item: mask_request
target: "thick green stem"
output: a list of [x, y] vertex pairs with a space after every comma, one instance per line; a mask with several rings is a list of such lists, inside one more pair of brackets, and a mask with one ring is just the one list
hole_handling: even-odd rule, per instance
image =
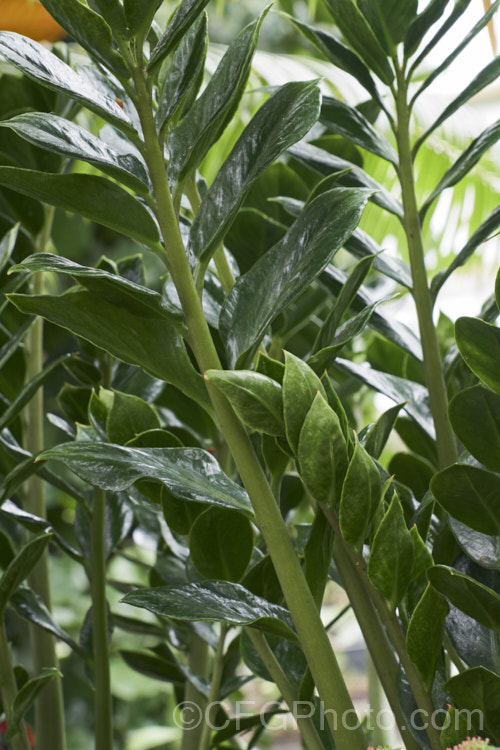
[[91, 583], [93, 650], [94, 664], [94, 700], [95, 750], [113, 750], [113, 722], [109, 654], [108, 629], [108, 608], [106, 596], [106, 554], [105, 543], [106, 537], [105, 526], [106, 492], [95, 487], [92, 507], [91, 530], [91, 566], [90, 575]]
[[322, 505], [322, 509], [335, 532], [335, 543], [340, 550], [340, 554], [351, 562], [352, 566], [359, 576], [365, 591], [365, 596], [370, 598], [375, 606], [377, 611], [398, 656], [405, 673], [417, 705], [428, 721], [426, 730], [432, 750], [441, 750], [440, 735], [438, 730], [433, 727], [431, 720], [435, 709], [432, 697], [426, 689], [415, 666], [408, 656], [405, 635], [397, 616], [389, 607], [383, 596], [373, 585], [368, 577], [366, 560], [357, 551], [344, 540], [341, 534], [337, 517], [334, 511], [327, 507]]
[[[10, 718], [10, 711], [17, 693], [17, 687], [11, 658], [11, 654], [6, 634], [3, 618], [0, 614], [0, 694], [6, 715], [7, 727], [9, 726]], [[11, 740], [11, 746], [12, 750], [30, 750], [30, 746], [25, 726], [23, 721], [20, 730]]]
[[[64, 750], [66, 746], [62, 687], [60, 677], [55, 677], [40, 694], [35, 703], [35, 730], [37, 741], [37, 750]], [[24, 411], [25, 449], [35, 455], [44, 449], [44, 416], [43, 389], [39, 388]], [[39, 674], [43, 667], [59, 667], [56, 651], [56, 642], [54, 636], [35, 625], [30, 625], [30, 636], [35, 674]], [[28, 332], [25, 344], [26, 369], [27, 382], [40, 373], [43, 367], [43, 318], [38, 318]], [[51, 604], [48, 551], [46, 550], [29, 576], [29, 585], [41, 598], [50, 610]], [[34, 474], [25, 484], [25, 503], [27, 511], [42, 518], [46, 517], [45, 487], [43, 480]], [[47, 207], [44, 227], [37, 240], [37, 251], [44, 251], [48, 244], [52, 225], [53, 209]], [[42, 294], [44, 285], [43, 274], [35, 274], [30, 288], [33, 294]]]
[[399, 697], [399, 665], [385, 630], [380, 621], [379, 616], [357, 568], [343, 551], [342, 544], [338, 542], [337, 533], [333, 553], [334, 561], [366, 643], [367, 648], [378, 673], [383, 688], [392, 710], [397, 725], [407, 750], [419, 750], [419, 746], [408, 729], [406, 721], [401, 709]]
[[301, 717], [299, 710], [304, 702], [299, 701], [297, 693], [284, 672], [269, 645], [263, 632], [250, 627], [245, 628], [247, 634], [258, 653], [263, 663], [282, 695], [290, 710], [295, 717], [300, 732], [304, 741], [307, 750], [325, 750], [309, 712]]
[[409, 130], [410, 112], [407, 100], [407, 85], [403, 70], [397, 69], [398, 90], [396, 96], [397, 114], [397, 137], [399, 157], [399, 175], [402, 191], [404, 214], [404, 225], [407, 239], [413, 283], [413, 293], [417, 314], [423, 353], [423, 360], [426, 382], [429, 393], [430, 405], [435, 427], [439, 464], [442, 469], [457, 460], [457, 452], [456, 441], [447, 415], [448, 401], [437, 336], [432, 315], [432, 305], [426, 268], [421, 225], [417, 204]]
[[219, 692], [223, 670], [224, 646], [225, 639], [228, 629], [228, 625], [222, 624], [217, 649], [215, 654], [209, 695], [208, 699], [207, 714], [203, 723], [201, 736], [199, 746], [199, 750], [210, 750], [210, 744], [213, 721], [217, 712]]
[[[219, 279], [226, 294], [230, 292], [235, 283], [235, 279], [225, 253], [222, 242], [217, 248], [214, 254], [214, 260], [218, 273]], [[185, 187], [185, 192], [191, 205], [193, 212], [197, 213], [201, 204], [201, 200], [195, 179], [194, 177], [186, 182]]]
[[[196, 633], [192, 632], [190, 637], [189, 652], [189, 670], [194, 675], [206, 679], [208, 678], [209, 658], [209, 651], [207, 643], [199, 637]], [[187, 708], [197, 705], [200, 718], [204, 719], [207, 706], [207, 698], [201, 693], [197, 689], [190, 681], [186, 681], [184, 699]], [[187, 723], [184, 729], [182, 739], [181, 750], [199, 750], [200, 746], [201, 736], [203, 732], [204, 722], [200, 721], [196, 726], [191, 726]]]
[[[339, 666], [292, 545], [288, 532], [262, 468], [245, 429], [222, 394], [208, 383], [207, 387], [223, 434], [232, 454], [243, 484], [252, 502], [257, 522], [267, 545], [315, 683], [326, 708], [333, 711], [328, 718], [339, 750], [360, 750], [365, 747], [364, 735], [360, 726], [348, 728], [342, 718], [352, 716], [354, 709]], [[166, 249], [166, 261], [182, 305], [195, 357], [202, 372], [211, 369], [222, 369], [196, 289], [180, 233], [168, 184], [163, 157], [159, 145], [144, 77], [141, 71], [135, 71], [134, 78], [137, 94], [137, 105], [145, 141], [145, 155], [153, 183], [157, 207], [157, 214]]]

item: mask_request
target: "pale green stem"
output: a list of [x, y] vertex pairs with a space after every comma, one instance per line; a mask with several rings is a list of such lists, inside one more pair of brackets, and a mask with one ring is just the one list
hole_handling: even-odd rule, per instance
[[341, 554], [350, 560], [354, 569], [358, 572], [364, 588], [366, 596], [371, 598], [376, 609], [399, 658], [418, 707], [429, 720], [426, 730], [432, 750], [441, 750], [439, 731], [434, 728], [430, 720], [435, 710], [432, 697], [426, 689], [416, 667], [410, 659], [407, 652], [405, 635], [397, 616], [389, 607], [383, 596], [373, 585], [368, 577], [366, 560], [357, 551], [344, 540], [341, 534], [337, 517], [334, 511], [322, 504], [322, 509], [335, 532], [335, 542], [341, 550]]
[[297, 694], [270, 647], [262, 631], [248, 627], [244, 629], [258, 653], [263, 663], [282, 695], [291, 712], [295, 717], [301, 735], [308, 750], [325, 750], [310, 714], [308, 705], [308, 713], [301, 716], [300, 710], [304, 708], [304, 702], [299, 700]]
[[406, 232], [413, 283], [413, 293], [418, 319], [423, 355], [423, 361], [426, 383], [429, 393], [430, 406], [435, 426], [437, 447], [439, 462], [441, 469], [458, 460], [456, 441], [448, 417], [448, 400], [436, 330], [432, 315], [432, 302], [428, 282], [422, 236], [422, 229], [417, 204], [410, 138], [410, 112], [407, 100], [407, 85], [403, 71], [397, 68], [398, 91], [396, 95], [397, 117], [397, 136], [399, 159], [399, 176], [401, 185], [404, 211], [404, 227]]
[[[329, 641], [278, 507], [245, 428], [236, 416], [228, 402], [216, 388], [207, 383], [207, 389], [224, 436], [230, 449], [243, 484], [253, 505], [257, 523], [262, 533], [275, 567], [282, 589], [316, 685], [326, 708], [333, 710], [340, 719], [336, 724], [334, 715], [327, 714], [339, 750], [361, 750], [365, 748], [364, 734], [360, 726], [349, 730], [341, 720], [343, 715], [354, 715], [354, 709], [338, 663]], [[141, 71], [133, 71], [137, 94], [137, 105], [145, 141], [145, 156], [153, 183], [157, 207], [157, 214], [166, 249], [166, 263], [177, 289], [184, 313], [195, 357], [202, 372], [211, 369], [222, 369], [196, 289], [180, 233], [168, 184], [163, 157], [159, 145], [144, 77]]]
[[[209, 651], [207, 643], [196, 634], [193, 631], [190, 635], [189, 650], [189, 669], [192, 674], [203, 679], [207, 679], [208, 675], [209, 661]], [[201, 693], [197, 689], [188, 679], [185, 685], [184, 701], [186, 706], [197, 705], [201, 717], [205, 716], [207, 705], [207, 698]], [[183, 731], [181, 750], [199, 750], [201, 737], [203, 730], [203, 721], [199, 725], [191, 727], [188, 724]]]
[[[8, 726], [11, 719], [10, 712], [17, 692], [17, 688], [13, 666], [11, 657], [11, 653], [7, 638], [3, 619], [3, 615], [0, 615], [0, 692]], [[19, 732], [11, 739], [10, 745], [13, 750], [30, 750], [30, 746], [24, 722], [22, 722]]]
[[381, 726], [378, 718], [384, 707], [384, 693], [380, 679], [376, 668], [374, 662], [368, 652], [367, 657], [368, 697], [370, 711], [370, 720], [369, 724], [372, 731], [370, 737], [374, 747], [389, 745], [390, 740], [386, 729]]
[[[233, 274], [224, 250], [222, 242], [217, 248], [214, 254], [214, 260], [220, 281], [226, 294], [230, 292], [235, 282]], [[192, 208], [193, 212], [197, 213], [201, 204], [201, 200], [195, 179], [193, 176], [191, 179], [186, 182], [184, 189]]]
[[[403, 740], [408, 750], [419, 750], [419, 746], [408, 729], [406, 721], [401, 709], [399, 695], [399, 680], [400, 668], [385, 630], [380, 621], [379, 616], [357, 568], [343, 550], [343, 546], [336, 531], [333, 553], [334, 562], [342, 581], [358, 623], [363, 634], [368, 651], [375, 665], [383, 688], [390, 705]], [[331, 520], [327, 512], [327, 517]]]
[[91, 563], [90, 576], [92, 607], [92, 624], [94, 671], [94, 722], [95, 750], [113, 750], [113, 717], [109, 657], [108, 618], [108, 608], [106, 596], [106, 554], [105, 547], [106, 535], [105, 526], [106, 492], [98, 488], [94, 488], [91, 522]]
[[[35, 730], [37, 741], [37, 750], [66, 750], [64, 713], [61, 678], [57, 675], [40, 694], [35, 702]], [[43, 389], [39, 388], [24, 410], [25, 449], [35, 456], [44, 449], [44, 408]], [[54, 636], [35, 625], [30, 625], [30, 637], [34, 672], [38, 675], [43, 667], [59, 667], [56, 651], [56, 642]], [[43, 367], [43, 318], [37, 318], [27, 335], [25, 345], [26, 369], [26, 381], [30, 380], [40, 373]], [[28, 578], [30, 586], [41, 598], [50, 610], [51, 604], [48, 551], [45, 551]], [[34, 474], [25, 484], [25, 506], [27, 511], [42, 518], [46, 518], [45, 484], [38, 476]], [[54, 209], [47, 206], [44, 227], [37, 240], [36, 249], [41, 252], [46, 250], [50, 238]], [[44, 292], [44, 280], [42, 272], [34, 276], [31, 287], [32, 294], [39, 294]]]
[[201, 736], [199, 746], [199, 750], [210, 750], [212, 725], [217, 712], [219, 692], [223, 670], [224, 648], [225, 639], [228, 629], [228, 625], [222, 624], [217, 649], [215, 654], [206, 716], [203, 723]]

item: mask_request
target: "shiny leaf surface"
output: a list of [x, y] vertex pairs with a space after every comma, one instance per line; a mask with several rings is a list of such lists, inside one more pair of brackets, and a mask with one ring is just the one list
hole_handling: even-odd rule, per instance
[[460, 353], [468, 366], [481, 381], [495, 392], [500, 395], [500, 329], [479, 319], [467, 317], [461, 317], [455, 323], [455, 337]]
[[80, 102], [107, 121], [114, 123], [118, 127], [134, 132], [133, 126], [120, 106], [110, 97], [93, 86], [83, 77], [78, 74], [58, 57], [43, 46], [27, 38], [13, 32], [0, 31], [0, 53], [12, 64], [30, 78], [54, 91], [62, 93]]
[[62, 117], [49, 113], [38, 112], [18, 115], [6, 121], [0, 122], [1, 126], [9, 128], [26, 140], [35, 145], [63, 156], [88, 162], [139, 193], [148, 194], [149, 180], [144, 162], [133, 153], [124, 155], [82, 127]]
[[283, 310], [317, 277], [350, 235], [358, 223], [369, 195], [366, 191], [346, 189], [335, 189], [319, 196], [307, 206], [281, 241], [270, 250], [244, 275], [238, 280], [228, 296], [221, 311], [220, 328], [232, 364], [245, 359], [248, 354], [254, 351], [272, 320]]
[[53, 533], [48, 532], [39, 535], [31, 540], [21, 548], [4, 572], [0, 580], [0, 614], [3, 614], [11, 596], [22, 582], [30, 573], [44, 552]]
[[227, 477], [214, 457], [204, 450], [193, 448], [132, 448], [109, 444], [85, 442], [63, 444], [45, 451], [39, 455], [39, 460], [54, 460], [61, 461], [76, 474], [86, 481], [105, 490], [123, 491], [139, 480], [145, 478], [155, 480], [165, 485], [175, 496], [195, 502], [208, 503], [252, 512], [249, 500], [244, 490]]
[[446, 468], [435, 475], [431, 482], [431, 491], [439, 503], [455, 518], [475, 530], [485, 534], [495, 533], [500, 536], [500, 477], [493, 473], [477, 467], [463, 464], [456, 464]]
[[203, 201], [194, 221], [190, 233], [190, 248], [196, 256], [206, 260], [211, 256], [229, 228], [243, 200], [253, 183], [274, 160], [307, 133], [319, 116], [320, 92], [315, 81], [285, 84], [261, 107], [248, 124], [221, 168]]
[[500, 596], [490, 588], [459, 572], [453, 568], [442, 565], [438, 565], [428, 570], [428, 577], [433, 587], [439, 591], [456, 607], [486, 627], [497, 631], [500, 627]]
[[500, 396], [479, 385], [460, 391], [451, 401], [449, 407], [449, 418], [455, 433], [466, 449], [487, 468], [495, 472], [500, 472]]
[[280, 385], [270, 378], [252, 371], [240, 370], [232, 371], [210, 370], [205, 373], [206, 380], [213, 385], [225, 395], [242, 421], [253, 429], [272, 435], [279, 436], [284, 433], [282, 394]]
[[321, 381], [310, 367], [298, 357], [285, 351], [285, 368], [283, 378], [283, 409], [287, 439], [292, 449], [297, 452], [299, 444], [299, 439], [303, 424], [318, 392], [326, 399], [326, 394]]
[[252, 594], [239, 584], [226, 582], [207, 582], [202, 584], [196, 583], [173, 587], [163, 587], [134, 591], [124, 597], [123, 602], [134, 606], [141, 607], [158, 614], [176, 619], [192, 621], [218, 621], [236, 625], [250, 625], [295, 641], [295, 636], [290, 616], [287, 610]]
[[153, 70], [172, 52], [189, 29], [203, 11], [209, 0], [182, 0], [177, 7], [170, 19], [165, 32], [152, 52], [147, 67], [149, 71]]

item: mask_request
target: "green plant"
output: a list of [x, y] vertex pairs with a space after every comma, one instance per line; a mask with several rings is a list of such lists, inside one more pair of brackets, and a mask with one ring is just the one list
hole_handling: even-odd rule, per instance
[[[236, 36], [201, 94], [207, 41], [206, 0], [182, 0], [162, 35], [153, 20], [160, 2], [44, 0], [43, 4], [91, 57], [85, 65], [9, 32], [0, 33], [0, 53], [24, 74], [23, 85], [49, 91], [50, 105], [12, 107], [2, 125], [13, 138], [0, 167], [7, 226], [20, 218], [28, 238], [18, 247], [14, 229], [3, 240], [5, 260], [14, 251], [10, 280], [33, 278], [31, 293], [8, 288], [11, 313], [31, 315], [29, 382], [5, 409], [4, 428], [28, 405], [24, 454], [11, 431], [4, 434], [4, 493], [22, 502], [2, 505], [2, 518], [43, 532], [2, 555], [1, 601], [74, 648], [92, 675], [95, 699], [95, 747], [109, 750], [115, 741], [108, 651], [111, 624], [155, 640], [150, 650], [122, 649], [123, 659], [137, 671], [171, 683], [176, 703], [194, 705], [206, 721], [182, 729], [181, 749], [233, 746], [242, 724], [225, 716], [221, 700], [241, 687], [240, 654], [252, 672], [274, 682], [309, 749], [362, 750], [368, 741], [356, 714], [320, 612], [329, 577], [340, 579], [357, 618], [406, 748], [451, 746], [484, 727], [464, 720], [463, 711], [478, 712], [491, 739], [499, 742], [498, 699], [497, 410], [493, 395], [474, 379], [432, 318], [432, 305], [445, 279], [499, 226], [498, 208], [476, 231], [448, 270], [428, 284], [421, 227], [439, 192], [463, 179], [500, 134], [498, 123], [477, 137], [447, 172], [422, 207], [416, 202], [414, 164], [419, 147], [436, 127], [499, 74], [498, 59], [489, 65], [415, 142], [410, 121], [413, 104], [439, 72], [433, 73], [412, 94], [413, 76], [421, 61], [469, 5], [460, 1], [445, 18], [446, 1], [435, 0], [418, 16], [416, 2], [329, 0], [326, 4], [350, 49], [331, 35], [291, 19], [331, 62], [353, 75], [371, 97], [357, 108], [321, 95], [316, 81], [286, 84], [273, 92], [248, 123], [209, 187], [197, 170], [238, 109], [266, 11]], [[141, 254], [91, 266], [48, 252], [53, 216], [41, 203], [83, 216], [149, 250], [164, 266], [148, 286]], [[93, 600], [78, 645], [56, 625], [48, 610], [46, 569], [18, 588], [41, 556], [50, 538], [85, 568]], [[81, 352], [65, 339], [62, 361], [77, 384], [59, 390], [63, 417], [51, 418], [72, 439], [43, 451], [41, 385], [61, 360], [42, 369], [41, 318], [76, 335]], [[1, 632], [2, 699], [15, 750], [27, 747], [21, 719], [45, 683], [60, 685], [52, 639], [34, 678], [17, 689], [6, 636]], [[107, 567], [113, 555], [124, 556], [135, 527], [155, 540], [157, 557], [142, 588], [116, 581], [123, 601], [108, 609]], [[497, 328], [483, 321], [459, 322], [458, 346], [471, 370], [498, 393]], [[388, 257], [357, 227], [367, 201], [399, 218], [407, 236], [410, 266]], [[365, 285], [385, 276], [413, 293], [421, 338], [376, 308]], [[74, 541], [56, 527], [51, 535], [40, 490], [41, 479], [76, 500]], [[361, 380], [398, 402], [372, 426], [357, 425], [350, 396]], [[37, 750], [65, 747], [57, 701], [50, 699], [36, 717]], [[402, 203], [363, 171], [361, 148], [392, 164], [400, 182]], [[395, 425], [410, 449], [384, 465], [383, 450]], [[383, 361], [387, 370], [361, 367], [351, 345], [354, 339], [367, 341], [367, 359]], [[485, 441], [480, 422], [472, 433], [463, 426], [482, 414], [495, 426]], [[246, 718], [252, 748], [262, 732], [261, 715]], [[480, 655], [470, 650], [463, 632], [481, 636], [488, 644]], [[344, 248], [359, 260], [347, 273], [335, 264]], [[394, 135], [391, 143], [371, 125], [383, 113]], [[61, 294], [46, 293], [53, 273], [70, 286]], [[459, 49], [484, 28], [500, 3], [496, 1]], [[470, 454], [458, 465], [454, 430]], [[129, 605], [154, 614], [156, 621], [133, 618]], [[438, 711], [449, 717], [442, 731], [429, 719]], [[87, 110], [107, 125], [95, 136]], [[299, 709], [304, 700], [316, 709], [305, 717]], [[475, 552], [482, 544], [492, 551], [485, 560]], [[414, 722], [416, 714], [429, 718], [424, 728]], [[492, 302], [484, 314], [493, 320], [497, 311]], [[427, 32], [437, 23], [438, 30], [427, 44]], [[461, 673], [452, 677], [450, 659]], [[454, 395], [448, 418], [448, 391]]]

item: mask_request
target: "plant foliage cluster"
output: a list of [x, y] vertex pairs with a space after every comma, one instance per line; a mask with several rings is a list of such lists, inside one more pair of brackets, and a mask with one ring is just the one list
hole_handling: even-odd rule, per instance
[[[29, 748], [25, 719], [34, 703], [36, 750], [65, 748], [62, 691], [54, 640], [61, 639], [81, 659], [95, 692], [95, 748], [115, 747], [108, 641], [120, 642], [120, 631], [137, 634], [136, 647], [120, 650], [131, 669], [171, 685], [175, 702], [191, 701], [224, 729], [212, 732], [210, 720], [182, 732], [182, 750], [239, 747], [257, 747], [263, 731], [259, 715], [247, 717], [242, 728], [216, 703], [237, 693], [247, 679], [240, 667], [275, 684], [288, 711], [300, 701], [320, 702], [330, 723], [298, 716], [298, 729], [307, 750], [361, 750], [379, 740], [332, 718], [354, 711], [352, 701], [319, 611], [330, 578], [345, 588], [406, 748], [439, 750], [479, 734], [500, 745], [499, 577], [500, 497], [500, 332], [497, 325], [500, 284], [478, 318], [459, 318], [454, 333], [433, 323], [434, 303], [447, 279], [498, 228], [500, 209], [485, 217], [448, 268], [429, 281], [421, 232], [441, 192], [463, 180], [500, 135], [499, 121], [477, 135], [418, 206], [413, 168], [427, 137], [500, 74], [499, 58], [486, 65], [424, 133], [413, 132], [413, 105], [497, 13], [498, 0], [437, 69], [422, 79], [419, 66], [466, 10], [471, 0], [432, 0], [419, 15], [416, 0], [324, 0], [332, 22], [331, 33], [288, 17], [321, 56], [356, 79], [368, 97], [356, 107], [320, 93], [317, 81], [291, 82], [274, 90], [247, 124], [209, 186], [198, 169], [239, 108], [266, 11], [236, 35], [204, 88], [208, 0], [182, 0], [163, 31], [155, 22], [159, 0], [42, 0], [43, 4], [89, 56], [83, 61], [62, 44], [50, 49], [12, 32], [0, 32], [0, 53], [13, 68], [1, 78], [0, 176], [1, 364], [0, 652], [1, 700], [12, 750]], [[49, 546], [83, 567], [93, 601], [76, 644], [50, 614]], [[137, 246], [135, 254], [86, 265], [54, 238], [63, 211], [98, 224], [111, 245], [122, 234]], [[367, 202], [402, 223], [411, 265], [387, 255], [358, 225]], [[145, 587], [111, 580], [124, 598], [110, 610], [107, 603], [107, 570], [114, 556], [137, 557], [140, 538], [156, 549]], [[378, 290], [386, 278], [414, 298], [420, 333], [385, 314]], [[32, 674], [12, 663], [4, 616], [26, 619], [32, 631]], [[396, 402], [374, 424], [360, 424], [354, 404], [363, 385]], [[362, 168], [364, 151], [389, 164], [398, 178], [400, 197], [380, 184]], [[47, 521], [45, 489], [75, 507], [74, 524]], [[415, 712], [447, 715], [443, 730], [410, 721]], [[42, 387], [57, 393], [57, 414], [44, 414]], [[405, 446], [387, 461], [385, 448], [394, 429]], [[58, 444], [48, 447], [44, 434], [46, 417], [59, 432]], [[43, 320], [55, 350], [44, 357]], [[463, 710], [472, 712], [473, 724], [464, 725]]]

